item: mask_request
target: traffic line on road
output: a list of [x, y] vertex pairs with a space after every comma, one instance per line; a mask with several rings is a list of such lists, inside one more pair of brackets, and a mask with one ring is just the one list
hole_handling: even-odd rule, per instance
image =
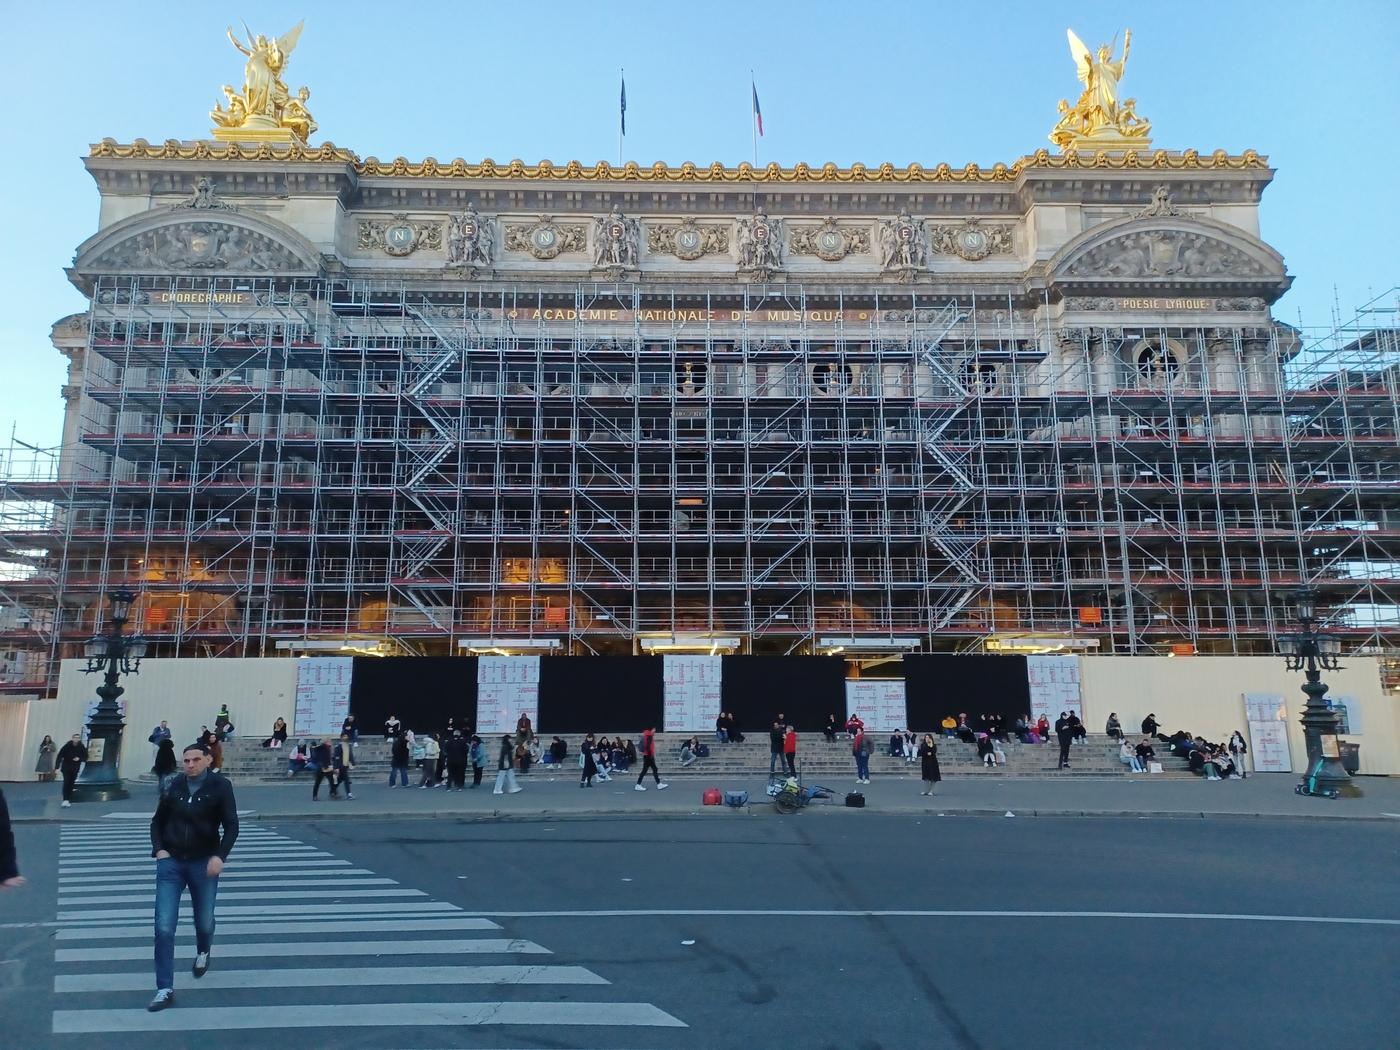
[[[239, 858], [236, 848], [228, 863], [239, 871], [251, 872], [262, 871], [274, 872], [351, 867], [351, 862], [341, 859], [292, 859], [282, 864], [272, 859], [245, 863]], [[86, 862], [80, 867], [65, 865], [59, 869], [60, 878], [72, 876], [91, 877], [103, 872], [154, 872], [154, 859], [147, 855], [137, 858], [125, 858], [107, 865]]]
[[[243, 847], [235, 845], [240, 855], [263, 857], [277, 856], [300, 857], [311, 855], [326, 856], [324, 852], [308, 846], [275, 845]], [[69, 862], [86, 862], [97, 861], [107, 863], [114, 859], [114, 851], [108, 848], [98, 847], [83, 847], [72, 849], [60, 848], [59, 855], [60, 866]], [[140, 851], [148, 856], [151, 848], [149, 840]]]
[[[426, 901], [417, 904], [395, 905], [390, 909], [382, 905], [369, 909], [369, 914], [347, 914], [344, 921], [351, 922], [373, 917], [391, 911], [394, 916], [409, 919], [447, 918], [462, 913], [446, 911], [439, 902]], [[144, 909], [137, 918], [80, 918], [34, 924], [63, 929], [91, 928], [97, 930], [119, 929], [128, 926], [144, 917], [148, 935], [150, 931], [151, 909]], [[269, 920], [267, 909], [256, 909], [253, 914], [225, 916], [218, 915], [218, 928], [221, 933], [240, 928], [245, 924]], [[341, 905], [328, 914], [306, 916], [309, 921], [324, 921], [337, 914], [346, 913], [347, 909], [359, 906]], [[180, 924], [190, 920], [192, 912], [188, 903], [182, 902], [179, 917]], [[288, 916], [288, 921], [296, 921], [297, 915]]]
[[[420, 890], [402, 887], [391, 889], [344, 889], [336, 887], [307, 891], [278, 889], [224, 890], [217, 895], [220, 902], [232, 900], [271, 900], [284, 901], [307, 900], [427, 897], [426, 893]], [[57, 906], [127, 904], [138, 904], [151, 902], [151, 893], [131, 894], [91, 897], [73, 897], [59, 898]]]
[[[220, 877], [220, 884], [224, 885], [231, 881], [246, 885], [268, 886], [277, 885], [300, 886], [333, 883], [339, 885], [398, 885], [397, 880], [375, 875], [366, 869], [345, 869], [330, 871], [311, 871], [289, 878], [282, 870], [249, 872], [227, 867]], [[154, 888], [155, 882], [153, 865], [147, 873], [106, 877], [84, 877], [60, 879], [58, 885], [59, 893], [89, 893], [131, 885]]]
[[140, 1010], [58, 1010], [53, 1015], [54, 1034], [141, 1032], [185, 1032], [197, 1030], [275, 1029], [320, 1028], [338, 1030], [354, 1027], [383, 1027], [391, 1023], [395, 1028], [494, 1025], [531, 1025], [541, 1028], [579, 1026], [688, 1028], [682, 1021], [648, 1003], [479, 1002], [461, 1003], [415, 1002], [363, 1004], [314, 1004], [287, 1006], [220, 1007], [201, 1011], [174, 1010], [155, 1013]]
[[[234, 970], [212, 969], [195, 985], [180, 988], [182, 996], [187, 990], [208, 991], [251, 989], [425, 985], [606, 985], [610, 982], [582, 966], [478, 965], [385, 968], [379, 967]], [[77, 993], [149, 990], [151, 983], [150, 974], [142, 972], [59, 975], [54, 978], [54, 993]]]
[[[354, 920], [328, 919], [321, 921], [264, 923], [219, 920], [217, 932], [220, 945], [226, 937], [277, 934], [324, 934], [349, 935], [367, 933], [397, 933], [451, 931], [484, 931], [501, 929], [500, 925], [489, 919], [466, 917], [442, 917], [418, 919], [401, 919], [395, 910], [396, 919], [359, 921]], [[89, 925], [75, 928], [59, 929], [54, 938], [61, 941], [112, 940], [133, 939], [149, 940], [152, 936], [152, 925], [148, 922], [140, 925], [99, 928]], [[194, 940], [193, 929], [182, 927], [177, 933], [177, 940]]]
[[[383, 913], [386, 904], [359, 904], [291, 905], [284, 907], [273, 905], [256, 905], [218, 907], [219, 918], [243, 914], [264, 917], [274, 914], [293, 913], [290, 917], [314, 914], [335, 914], [348, 915], [355, 912]], [[151, 907], [132, 909], [110, 909], [94, 911], [77, 911], [59, 912], [58, 920], [86, 920], [103, 918], [124, 919], [144, 918], [151, 915]], [[449, 903], [428, 901], [413, 904], [414, 909], [440, 911], [461, 911], [461, 907]]]
[[957, 909], [933, 910], [782, 909], [616, 909], [577, 911], [473, 911], [477, 915], [495, 918], [615, 918], [638, 917], [776, 917], [818, 918], [841, 917], [860, 918], [879, 917], [902, 918], [1035, 918], [1179, 920], [1213, 920], [1361, 925], [1400, 926], [1400, 918], [1384, 918], [1222, 913], [1140, 912], [1122, 911], [975, 910]]
[[[386, 956], [464, 954], [554, 954], [547, 949], [527, 939], [482, 938], [401, 942], [381, 939], [370, 941], [336, 941], [332, 946], [335, 956]], [[221, 959], [248, 958], [305, 958], [313, 948], [302, 943], [269, 942], [228, 944], [216, 939], [213, 955]], [[55, 951], [55, 962], [103, 962], [128, 960], [151, 960], [151, 947], [106, 946], [108, 947], [61, 949]]]

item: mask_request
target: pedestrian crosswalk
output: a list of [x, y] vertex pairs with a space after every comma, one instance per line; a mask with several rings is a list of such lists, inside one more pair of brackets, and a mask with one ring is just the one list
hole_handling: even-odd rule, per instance
[[651, 1003], [619, 1001], [608, 980], [583, 966], [553, 963], [549, 947], [511, 935], [494, 920], [469, 914], [460, 907], [269, 829], [245, 824], [220, 883], [212, 967], [197, 981], [187, 971], [195, 947], [188, 898], [183, 900], [177, 937], [176, 1006], [154, 1014], [144, 1009], [154, 991], [152, 933], [154, 870], [146, 824], [134, 821], [64, 826], [60, 834], [52, 1025], [54, 1035], [102, 1033], [107, 1047], [145, 1046], [141, 1033], [266, 1030], [280, 1041], [296, 1029], [385, 1029], [384, 1045], [404, 1046], [404, 1028], [543, 1026], [553, 1029], [627, 1027], [655, 1030], [685, 1028], [685, 1023]]

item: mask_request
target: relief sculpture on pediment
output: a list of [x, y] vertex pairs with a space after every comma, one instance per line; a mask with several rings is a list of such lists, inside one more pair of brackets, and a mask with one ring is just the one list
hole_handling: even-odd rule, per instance
[[1150, 277], [1182, 277], [1259, 276], [1267, 272], [1262, 264], [1234, 247], [1205, 234], [1175, 230], [1151, 230], [1127, 234], [1091, 249], [1072, 264], [1067, 271], [1070, 276]]
[[225, 272], [268, 272], [300, 269], [302, 264], [291, 252], [268, 236], [237, 226], [211, 221], [196, 221], [164, 226], [137, 234], [119, 243], [101, 254], [89, 266], [103, 269], [135, 269], [215, 270]]

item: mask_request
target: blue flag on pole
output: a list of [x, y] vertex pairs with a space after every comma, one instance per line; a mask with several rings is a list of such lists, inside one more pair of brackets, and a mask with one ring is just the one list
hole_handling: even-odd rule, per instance
[[755, 84], [751, 80], [753, 109], [753, 114], [756, 125], [757, 136], [762, 137], [764, 133], [763, 128], [763, 121]]
[[620, 126], [621, 134], [625, 136], [626, 130], [626, 119], [627, 101], [625, 85], [625, 75], [621, 80], [620, 109]]

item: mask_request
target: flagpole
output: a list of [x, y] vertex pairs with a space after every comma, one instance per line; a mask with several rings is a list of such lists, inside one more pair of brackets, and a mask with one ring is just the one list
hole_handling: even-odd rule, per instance
[[[757, 115], [751, 110], [751, 116], [750, 120], [751, 126], [753, 165], [756, 170], [757, 166]], [[756, 97], [756, 83], [754, 80], [754, 72], [751, 68], [751, 93], [752, 97]]]
[[623, 165], [623, 154], [625, 130], [625, 69], [620, 66], [620, 76], [622, 87], [622, 95], [623, 101], [619, 125], [618, 148], [618, 165], [620, 169]]

